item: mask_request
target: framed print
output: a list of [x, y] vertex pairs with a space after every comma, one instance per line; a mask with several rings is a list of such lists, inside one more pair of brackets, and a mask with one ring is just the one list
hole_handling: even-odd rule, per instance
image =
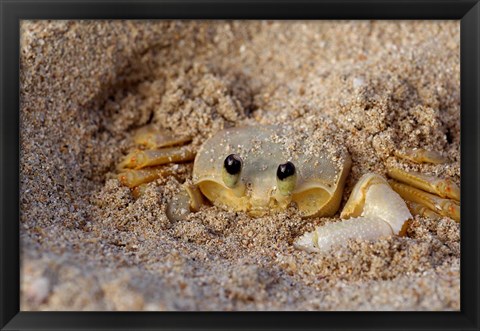
[[478, 330], [478, 214], [479, 4], [475, 1], [362, 1], [353, 3], [320, 1], [234, 2], [149, 1], [145, 2], [2, 1], [1, 233], [2, 239], [1, 330], [40, 329], [355, 329], [430, 328]]

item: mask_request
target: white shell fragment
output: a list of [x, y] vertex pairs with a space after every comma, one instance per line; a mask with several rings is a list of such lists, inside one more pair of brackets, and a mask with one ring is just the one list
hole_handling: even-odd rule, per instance
[[[326, 251], [336, 244], [345, 245], [349, 239], [356, 239], [373, 240], [400, 233], [405, 222], [412, 217], [404, 201], [389, 185], [386, 180], [379, 176], [374, 174], [367, 174], [359, 181], [357, 185], [366, 185], [366, 187], [355, 187], [352, 194], [361, 194], [365, 196], [351, 197], [357, 202], [362, 205], [363, 210], [360, 216], [318, 227], [314, 231], [306, 233], [297, 239], [294, 244], [297, 248], [312, 252], [322, 252]], [[371, 176], [365, 181], [365, 176]]]

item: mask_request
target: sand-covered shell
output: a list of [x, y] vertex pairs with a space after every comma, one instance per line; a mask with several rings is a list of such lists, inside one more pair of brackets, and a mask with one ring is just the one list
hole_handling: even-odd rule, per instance
[[[292, 202], [296, 203], [302, 216], [332, 216], [338, 209], [346, 177], [351, 167], [351, 158], [343, 145], [331, 150], [323, 149], [320, 142], [310, 140], [310, 136], [288, 125], [276, 125], [260, 126], [237, 127], [221, 131], [205, 142], [199, 151], [194, 162], [193, 179], [203, 193], [213, 204], [235, 210], [248, 212], [253, 215], [259, 215], [284, 209]], [[295, 188], [287, 197], [278, 192], [276, 173], [279, 165], [289, 161], [295, 165], [297, 178]], [[225, 158], [231, 154], [239, 155], [243, 162], [239, 184], [232, 188], [226, 186], [222, 177]]]

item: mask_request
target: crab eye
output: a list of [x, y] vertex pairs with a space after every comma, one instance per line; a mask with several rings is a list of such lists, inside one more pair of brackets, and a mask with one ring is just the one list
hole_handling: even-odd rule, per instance
[[294, 164], [290, 162], [288, 162], [279, 165], [277, 169], [277, 185], [278, 189], [282, 195], [290, 195], [294, 189], [296, 184], [296, 170]]
[[233, 154], [229, 154], [224, 161], [222, 174], [223, 180], [227, 187], [232, 188], [236, 185], [239, 179], [242, 168], [242, 160], [239, 155]]

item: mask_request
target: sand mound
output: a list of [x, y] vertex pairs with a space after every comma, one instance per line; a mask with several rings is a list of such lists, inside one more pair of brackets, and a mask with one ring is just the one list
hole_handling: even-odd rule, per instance
[[[191, 177], [191, 167], [179, 167], [180, 176], [163, 178], [149, 184], [145, 194], [138, 200], [111, 175], [120, 159], [130, 149], [133, 130], [148, 123], [194, 136], [193, 146], [200, 146], [203, 141], [222, 128], [253, 123], [295, 123], [310, 130], [335, 129], [331, 137], [346, 146], [354, 161], [345, 192], [344, 202], [358, 178], [367, 171], [385, 174], [386, 165], [394, 165], [460, 181], [460, 78], [459, 54], [460, 32], [459, 22], [239, 22], [105, 22], [23, 22], [21, 28], [21, 310], [458, 310], [460, 306], [460, 225], [447, 218], [435, 221], [416, 216], [409, 226], [406, 238], [394, 237], [373, 242], [353, 241], [324, 255], [294, 250], [291, 243], [298, 235], [332, 219], [302, 220], [294, 210], [259, 218], [207, 206], [184, 221], [172, 222], [165, 217], [166, 204], [178, 192], [181, 181]], [[416, 165], [395, 159], [394, 150], [419, 147], [441, 151], [450, 161], [443, 165]]]

